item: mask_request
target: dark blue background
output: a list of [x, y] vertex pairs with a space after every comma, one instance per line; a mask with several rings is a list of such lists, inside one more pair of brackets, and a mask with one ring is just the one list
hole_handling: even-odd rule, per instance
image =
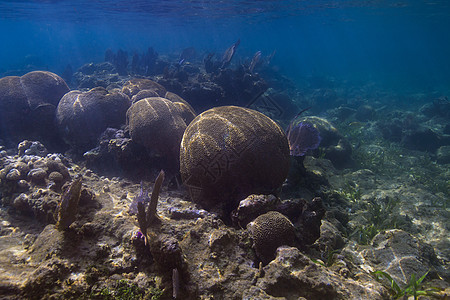
[[305, 76], [331, 76], [341, 79], [368, 81], [399, 91], [411, 92], [448, 91], [450, 87], [450, 6], [447, 1], [224, 1], [228, 4], [217, 1], [0, 1], [0, 72], [23, 69], [27, 64], [60, 73], [69, 62], [75, 70], [85, 62], [102, 62], [106, 48], [143, 52], [151, 45], [159, 54], [178, 53], [184, 48], [194, 45], [200, 53], [208, 51], [222, 52], [239, 38], [241, 42], [235, 59], [249, 58], [260, 49], [265, 56], [276, 50], [273, 65], [296, 82]]

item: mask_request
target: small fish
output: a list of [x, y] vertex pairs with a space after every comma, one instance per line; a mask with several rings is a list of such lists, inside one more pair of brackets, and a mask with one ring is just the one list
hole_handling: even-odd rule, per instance
[[148, 194], [149, 191], [148, 190], [144, 190], [143, 186], [143, 182], [141, 180], [140, 187], [140, 191], [139, 195], [134, 198], [129, 208], [129, 214], [132, 215], [137, 214], [138, 210], [138, 203], [143, 203], [145, 207], [150, 201], [150, 198]]
[[222, 69], [226, 67], [230, 64], [232, 57], [233, 57], [237, 47], [238, 47], [240, 43], [240, 39], [236, 42], [226, 50], [223, 56], [222, 61], [222, 65], [221, 67]]
[[257, 51], [254, 55], [250, 64], [249, 69], [250, 73], [253, 73], [253, 71], [255, 67], [259, 62], [261, 58], [262, 53], [260, 52], [262, 51]]

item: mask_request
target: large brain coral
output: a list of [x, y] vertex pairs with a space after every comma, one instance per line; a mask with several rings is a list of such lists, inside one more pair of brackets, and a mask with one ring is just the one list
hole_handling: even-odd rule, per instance
[[279, 247], [285, 245], [292, 246], [295, 240], [295, 228], [289, 219], [282, 214], [276, 211], [271, 211], [257, 217], [253, 222], [249, 223], [247, 227], [251, 234], [253, 241], [253, 246], [257, 256], [265, 265], [275, 258], [276, 250]]
[[59, 129], [65, 141], [77, 151], [80, 152], [88, 150], [94, 147], [100, 134], [108, 127], [113, 127], [117, 128], [124, 124], [126, 119], [126, 112], [130, 105], [130, 99], [124, 94], [120, 92], [108, 92], [105, 88], [98, 87], [85, 92], [76, 90], [68, 93], [62, 98], [58, 106], [56, 116]]
[[272, 120], [259, 112], [245, 108], [233, 106], [224, 106], [207, 110], [195, 118], [185, 131], [181, 145], [180, 158], [180, 169], [183, 183], [189, 188], [192, 200], [208, 209], [212, 209], [226, 217], [238, 205], [239, 201], [251, 194], [268, 194], [275, 193], [281, 186], [287, 175], [289, 167], [289, 148], [287, 139], [282, 129]]
[[174, 103], [167, 99], [160, 97], [151, 97], [142, 99], [134, 103], [127, 111], [127, 122], [132, 140], [146, 147], [149, 151], [157, 153], [168, 160], [168, 168], [178, 169], [178, 165], [180, 145], [183, 134], [187, 126], [178, 107]]
[[41, 139], [44, 143], [54, 139], [57, 133], [54, 129], [54, 120], [56, 107], [62, 96], [69, 91], [69, 88], [62, 78], [53, 73], [45, 71], [32, 71], [20, 77], [16, 76], [9, 76], [0, 79], [0, 135], [15, 142], [25, 139]]

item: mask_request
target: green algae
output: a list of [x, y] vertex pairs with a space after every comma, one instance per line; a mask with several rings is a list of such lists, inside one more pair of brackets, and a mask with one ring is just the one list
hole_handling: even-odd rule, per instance
[[397, 283], [388, 273], [381, 271], [376, 271], [371, 273], [378, 281], [382, 282], [383, 279], [386, 279], [388, 283], [388, 288], [390, 292], [394, 299], [405, 299], [411, 296], [416, 300], [421, 296], [428, 296], [437, 297], [436, 292], [440, 291], [440, 289], [433, 287], [425, 289], [423, 286], [423, 281], [426, 277], [428, 275], [429, 271], [422, 276], [416, 279], [416, 274], [412, 274], [409, 281], [406, 286], [402, 288]]
[[158, 300], [163, 296], [164, 291], [157, 287], [151, 287], [146, 289], [140, 288], [137, 284], [129, 282], [128, 280], [122, 279], [117, 281], [113, 287], [105, 287], [99, 290], [92, 291], [88, 294], [82, 296], [89, 299], [110, 300], [135, 300], [133, 299], [142, 300]]

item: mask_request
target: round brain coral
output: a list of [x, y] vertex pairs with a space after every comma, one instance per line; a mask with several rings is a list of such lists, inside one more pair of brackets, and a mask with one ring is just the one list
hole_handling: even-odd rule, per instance
[[69, 91], [69, 88], [62, 78], [53, 73], [45, 71], [32, 71], [20, 77], [16, 76], [9, 76], [0, 79], [0, 135], [15, 142], [21, 141], [23, 139], [39, 139], [46, 143], [57, 135], [54, 124], [55, 113], [56, 107], [62, 96]]
[[292, 246], [295, 239], [295, 228], [289, 219], [279, 212], [271, 211], [257, 217], [253, 222], [249, 223], [247, 227], [250, 232], [253, 239], [253, 245], [257, 256], [263, 263], [265, 265], [275, 258], [277, 248], [284, 245]]
[[229, 213], [238, 205], [239, 201], [251, 194], [272, 194], [278, 191], [287, 175], [289, 167], [289, 148], [287, 139], [282, 129], [272, 120], [259, 112], [245, 108], [233, 106], [224, 106], [207, 110], [195, 118], [186, 129], [182, 139], [180, 155], [180, 169], [183, 182], [189, 189], [192, 200], [207, 209], [214, 210], [225, 217], [229, 217]]
[[168, 168], [178, 168], [178, 163], [181, 139], [187, 126], [181, 115], [179, 108], [174, 103], [167, 99], [160, 97], [150, 97], [138, 101], [131, 106], [127, 112], [127, 122], [132, 140], [144, 146], [149, 150], [157, 153], [169, 160]]
[[124, 124], [126, 119], [125, 114], [130, 105], [130, 99], [124, 94], [120, 92], [109, 92], [105, 89], [101, 87], [97, 87], [86, 92], [75, 90], [64, 95], [57, 108], [56, 118], [59, 129], [64, 140], [78, 152], [88, 150], [96, 145], [99, 135], [108, 127], [113, 127], [117, 128]]

